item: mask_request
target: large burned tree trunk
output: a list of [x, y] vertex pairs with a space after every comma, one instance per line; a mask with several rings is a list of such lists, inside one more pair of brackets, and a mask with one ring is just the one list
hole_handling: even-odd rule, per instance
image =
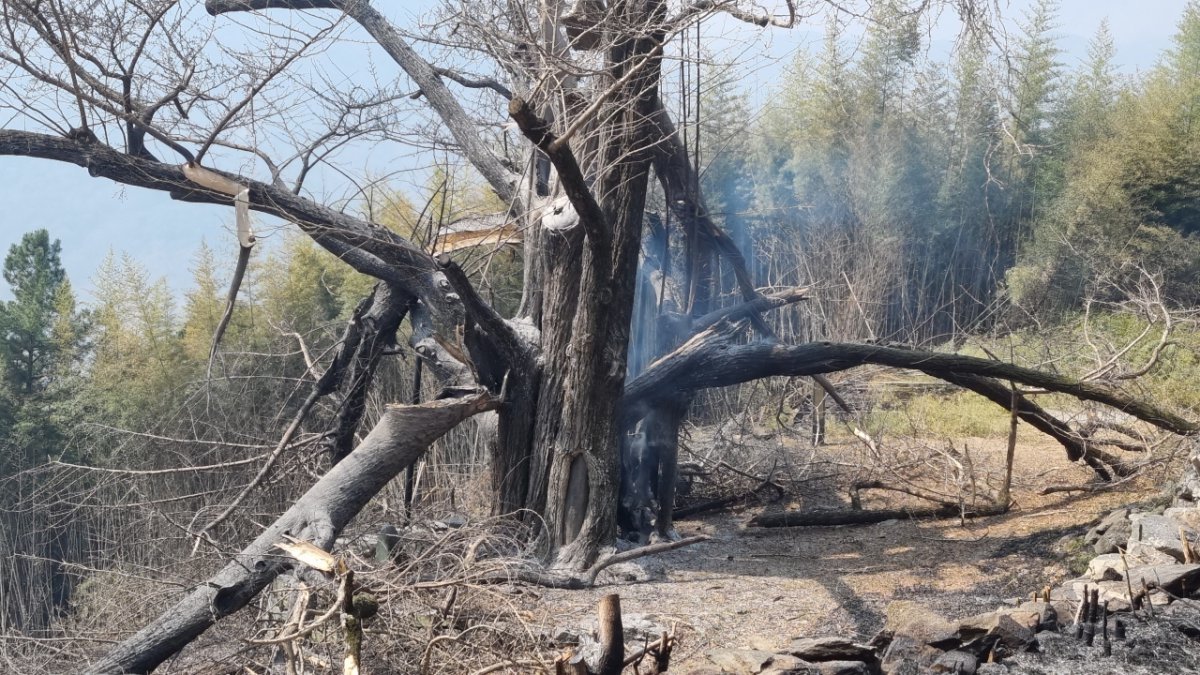
[[[544, 261], [545, 279], [557, 280], [543, 297], [541, 359], [544, 369], [540, 384], [532, 456], [535, 462], [529, 506], [539, 511], [542, 465], [545, 469], [545, 533], [560, 562], [574, 566], [589, 565], [600, 548], [614, 540], [618, 470], [617, 408], [624, 388], [626, 360], [650, 164], [648, 119], [657, 97], [662, 4], [658, 2], [619, 2], [613, 10], [621, 25], [635, 27], [609, 47], [601, 88], [609, 88], [596, 114], [599, 122], [583, 145], [595, 143], [595, 152], [575, 152], [552, 132], [546, 120], [538, 118], [526, 102], [514, 99], [510, 108], [521, 129], [550, 160], [576, 214], [582, 234], [568, 256], [552, 247], [543, 248], [556, 256]], [[591, 160], [592, 166], [579, 166], [579, 153]]]

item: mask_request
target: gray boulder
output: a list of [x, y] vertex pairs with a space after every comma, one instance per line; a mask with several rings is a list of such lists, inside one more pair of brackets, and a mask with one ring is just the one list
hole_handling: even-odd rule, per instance
[[949, 673], [957, 675], [976, 675], [979, 663], [978, 658], [970, 652], [958, 650], [953, 650], [943, 653], [932, 665], [930, 670], [935, 673]]
[[1173, 596], [1180, 597], [1187, 597], [1200, 588], [1200, 564], [1177, 564], [1175, 565], [1156, 565], [1131, 569], [1128, 574], [1131, 583], [1135, 589], [1141, 588], [1143, 582], [1151, 588], [1158, 588]]
[[1140, 552], [1143, 548], [1151, 548], [1171, 556], [1177, 561], [1181, 562], [1185, 559], [1180, 538], [1185, 536], [1194, 548], [1200, 540], [1200, 533], [1172, 518], [1162, 515], [1144, 514], [1134, 514], [1131, 518], [1131, 533], [1129, 537], [1130, 551]]
[[1117, 552], [1118, 546], [1122, 548], [1126, 546], [1130, 533], [1129, 509], [1123, 508], [1111, 512], [1086, 534], [1084, 540], [1085, 544], [1091, 545], [1095, 554], [1104, 554]]
[[721, 670], [721, 672], [757, 675], [770, 666], [776, 656], [770, 652], [757, 650], [716, 649], [706, 653], [706, 658]]

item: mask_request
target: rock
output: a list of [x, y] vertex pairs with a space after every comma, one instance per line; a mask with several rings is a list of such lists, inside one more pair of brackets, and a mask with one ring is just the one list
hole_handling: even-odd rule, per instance
[[1175, 598], [1157, 589], [1152, 589], [1149, 596], [1152, 605], [1160, 610], [1171, 605]]
[[1060, 614], [1052, 603], [1046, 602], [1042, 608], [1036, 632], [1058, 630]]
[[978, 655], [984, 655], [998, 644], [1003, 645], [1012, 651], [1023, 651], [1033, 642], [1036, 629], [1040, 621], [1040, 612], [1016, 610], [999, 610], [964, 619], [961, 623], [957, 633], [962, 649], [971, 651]]
[[1200, 507], [1191, 506], [1189, 507], [1171, 507], [1164, 510], [1163, 515], [1173, 519], [1188, 527], [1195, 529], [1200, 530]]
[[779, 640], [776, 638], [770, 638], [763, 636], [751, 636], [742, 647], [746, 648], [771, 652], [775, 653], [779, 652], [778, 645]]
[[1140, 589], [1143, 581], [1151, 588], [1159, 588], [1169, 594], [1179, 597], [1187, 597], [1200, 588], [1200, 564], [1177, 564], [1175, 565], [1159, 565], [1140, 567], [1129, 570], [1128, 575], [1135, 592]]
[[883, 672], [890, 673], [924, 672], [942, 654], [942, 650], [902, 634], [896, 636], [880, 658], [880, 666]]
[[977, 672], [978, 664], [978, 658], [972, 653], [959, 650], [952, 650], [941, 655], [932, 665], [930, 670], [935, 673], [950, 673], [958, 675], [973, 675]]
[[377, 565], [382, 565], [388, 563], [392, 558], [396, 550], [400, 540], [399, 532], [395, 526], [391, 524], [385, 524], [381, 529], [376, 539], [375, 550], [375, 561]]
[[959, 640], [956, 634], [957, 626], [924, 605], [909, 601], [892, 601], [885, 610], [885, 623], [882, 631], [891, 636], [891, 642], [880, 658], [883, 671], [889, 673], [919, 672], [928, 668], [941, 654], [941, 649], [934, 646], [951, 647], [957, 646]]
[[1126, 568], [1126, 562], [1120, 554], [1111, 553], [1097, 556], [1090, 561], [1085, 575], [1095, 581], [1119, 581], [1123, 579]]
[[769, 652], [758, 650], [747, 650], [719, 649], [706, 652], [706, 658], [724, 672], [742, 674], [758, 674], [771, 665], [776, 655]]
[[1182, 634], [1193, 640], [1200, 640], [1200, 602], [1189, 599], [1181, 599], [1169, 605], [1160, 615], [1170, 618], [1170, 624]]
[[1101, 554], [1114, 553], [1128, 545], [1128, 541], [1131, 533], [1132, 525], [1127, 521], [1121, 525], [1112, 527], [1099, 538], [1096, 543], [1092, 545], [1092, 550], [1097, 554]]
[[[1023, 602], [1016, 610], [1036, 614], [1039, 619], [1033, 629], [1036, 633], [1043, 630], [1057, 630], [1061, 613], [1055, 601], [1047, 602], [1039, 600]], [[1064, 602], [1058, 602], [1064, 608], [1069, 608], [1069, 604]]]
[[900, 660], [893, 666], [883, 666], [883, 672], [889, 675], [920, 675], [922, 669], [917, 660], [910, 658], [905, 658]]
[[[1107, 601], [1110, 612], [1126, 611], [1130, 608], [1128, 596], [1128, 589], [1125, 581], [1108, 581], [1094, 582], [1087, 579], [1077, 580], [1070, 582], [1073, 589], [1073, 597], [1077, 603], [1082, 597], [1085, 586], [1089, 589], [1095, 589], [1099, 591], [1098, 598], [1101, 603]], [[1073, 620], [1074, 612], [1074, 606], [1069, 614], [1060, 614], [1060, 621], [1070, 624]]]
[[1093, 544], [1114, 525], [1119, 525], [1128, 519], [1130, 511], [1128, 508], [1119, 508], [1108, 514], [1094, 527], [1085, 535], [1084, 540], [1086, 544]]
[[1129, 515], [1129, 509], [1121, 508], [1110, 513], [1085, 535], [1084, 542], [1091, 545], [1095, 553], [1100, 554], [1115, 553], [1119, 547], [1123, 548], [1127, 544], [1131, 529], [1131, 525], [1128, 519]]
[[885, 610], [885, 621], [882, 631], [893, 636], [904, 635], [924, 644], [934, 644], [953, 637], [957, 626], [926, 606], [910, 601], [893, 601], [888, 604]]
[[581, 641], [581, 632], [578, 628], [572, 627], [556, 627], [551, 631], [554, 644], [560, 646], [575, 645], [579, 645]]
[[817, 668], [801, 659], [787, 654], [775, 654], [768, 665], [761, 671], [761, 675], [815, 675], [820, 672]]
[[1131, 518], [1130, 548], [1133, 549], [1135, 544], [1141, 544], [1170, 555], [1177, 561], [1182, 562], [1184, 558], [1181, 542], [1181, 528], [1193, 547], [1200, 541], [1200, 533], [1172, 518], [1160, 515], [1133, 514]]
[[429, 524], [432, 529], [437, 530], [457, 529], [463, 527], [469, 522], [469, 518], [462, 514], [454, 513], [440, 520], [430, 522]]
[[[664, 622], [659, 622], [657, 615], [630, 612], [623, 614], [622, 619], [623, 636], [627, 644], [638, 644], [647, 639], [651, 641], [658, 639], [667, 628]], [[592, 636], [597, 636], [599, 628], [598, 618], [590, 617], [580, 622], [582, 631]]]
[[997, 663], [984, 663], [979, 665], [976, 671], [976, 675], [1004, 675], [1010, 672], [1008, 667], [1003, 664]]
[[643, 583], [654, 581], [660, 581], [666, 578], [666, 570], [665, 563], [656, 558], [644, 558], [644, 559], [614, 564], [602, 570], [596, 579], [598, 584], [608, 584]]
[[821, 675], [869, 675], [872, 669], [865, 663], [858, 661], [838, 660], [812, 664], [815, 668], [815, 672]]
[[784, 652], [809, 662], [844, 661], [876, 661], [875, 651], [869, 646], [855, 643], [847, 639], [836, 637], [796, 639]]
[[1127, 551], [1126, 557], [1131, 567], [1147, 565], [1169, 565], [1178, 562], [1170, 555], [1157, 550], [1139, 545]]
[[[1050, 616], [1046, 616], [1048, 612], [1046, 603], [1042, 601], [1026, 601], [1017, 608], [1025, 611], [1038, 612], [1040, 618], [1054, 618], [1060, 626], [1072, 616], [1075, 600], [1073, 591], [1060, 587], [1053, 587], [1051, 591], [1051, 599], [1049, 603], [1049, 612]], [[1040, 626], [1038, 630], [1047, 629]]]
[[1039, 601], [1028, 601], [1015, 608], [1003, 608], [967, 617], [959, 621], [958, 632], [977, 630], [987, 630], [994, 626], [997, 620], [1002, 616], [1006, 616], [1012, 619], [1018, 624], [1031, 630], [1036, 628], [1046, 603]]

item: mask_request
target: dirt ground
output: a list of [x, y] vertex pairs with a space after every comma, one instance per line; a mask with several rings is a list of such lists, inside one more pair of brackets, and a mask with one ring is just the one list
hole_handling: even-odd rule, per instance
[[[1013, 495], [1016, 506], [1006, 515], [965, 521], [891, 521], [875, 525], [814, 528], [748, 528], [748, 520], [765, 509], [831, 506], [830, 486], [816, 486], [790, 503], [767, 505], [757, 504], [677, 524], [680, 536], [707, 534], [711, 540], [644, 561], [650, 580], [601, 586], [588, 591], [537, 590], [525, 597], [526, 605], [543, 626], [571, 626], [570, 617], [594, 617], [597, 600], [604, 594], [619, 592], [624, 615], [678, 628], [681, 639], [674, 663], [683, 673], [713, 648], [782, 649], [795, 638], [837, 635], [868, 640], [881, 628], [887, 603], [900, 599], [922, 602], [953, 618], [994, 609], [1004, 602], [1071, 576], [1053, 549], [1059, 540], [1120, 505], [1160, 493], [1151, 480], [1118, 492], [1036, 495], [1047, 484], [1086, 483], [1093, 477], [1089, 469], [1068, 463], [1060, 446], [1037, 439], [1024, 439], [1016, 452]], [[1005, 441], [970, 440], [982, 473], [1002, 473]], [[875, 498], [863, 504], [865, 508], [921, 502]]]

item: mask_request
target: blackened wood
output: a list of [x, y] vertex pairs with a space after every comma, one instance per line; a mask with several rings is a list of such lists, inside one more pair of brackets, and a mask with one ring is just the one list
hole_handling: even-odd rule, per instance
[[280, 574], [293, 566], [293, 560], [273, 548], [286, 535], [309, 542], [325, 550], [331, 549], [339, 533], [385, 485], [421, 456], [432, 442], [471, 415], [498, 407], [498, 402], [485, 392], [464, 398], [436, 401], [417, 406], [389, 406], [374, 428], [352, 453], [326, 473], [310, 489], [219, 572], [197, 586], [155, 620], [86, 669], [86, 673], [149, 673], [218, 621], [247, 605]]
[[858, 511], [839, 511], [829, 510], [795, 511], [759, 515], [750, 520], [750, 525], [763, 527], [831, 526], [879, 523], [888, 520], [931, 518], [940, 519], [964, 516], [968, 518], [984, 517], [1003, 514], [1007, 509], [991, 505], [981, 508], [969, 509], [964, 512], [957, 506], [928, 509], [901, 509]]
[[[725, 329], [698, 336], [650, 366], [645, 372], [626, 386], [625, 407], [633, 408], [673, 394], [677, 390], [731, 385], [771, 376], [802, 376], [839, 371], [870, 364], [917, 370], [941, 379], [964, 375], [1015, 381], [1023, 385], [1042, 388], [1110, 406], [1170, 432], [1186, 435], [1200, 432], [1200, 425], [1150, 403], [1130, 398], [1107, 386], [991, 360], [961, 355], [869, 344], [820, 342], [791, 346], [766, 343], [736, 344], [729, 330]], [[1004, 386], [1003, 404], [1007, 409], [1011, 404], [1011, 391]]]

